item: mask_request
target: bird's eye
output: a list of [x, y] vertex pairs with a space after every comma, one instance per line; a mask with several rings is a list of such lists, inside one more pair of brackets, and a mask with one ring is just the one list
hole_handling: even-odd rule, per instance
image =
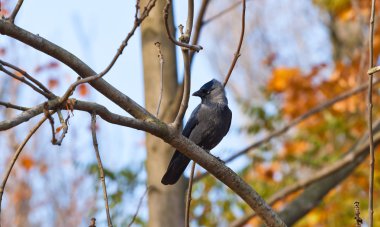
[[207, 95], [210, 94], [211, 90], [208, 90], [206, 93]]

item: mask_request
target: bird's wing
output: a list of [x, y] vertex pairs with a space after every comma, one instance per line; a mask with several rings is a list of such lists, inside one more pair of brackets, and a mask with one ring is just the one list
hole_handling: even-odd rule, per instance
[[225, 135], [227, 134], [230, 128], [232, 119], [232, 111], [227, 107], [229, 106], [224, 107], [227, 108], [226, 114], [225, 116], [225, 120], [228, 125], [228, 127], [226, 129]]
[[194, 109], [194, 110], [191, 115], [182, 132], [182, 135], [188, 138], [190, 135], [192, 131], [199, 122], [198, 119], [198, 113], [201, 106], [201, 104]]

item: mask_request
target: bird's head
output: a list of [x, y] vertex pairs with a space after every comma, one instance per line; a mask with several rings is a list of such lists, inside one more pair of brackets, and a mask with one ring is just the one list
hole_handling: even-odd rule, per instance
[[197, 91], [192, 94], [193, 96], [197, 96], [201, 98], [202, 99], [202, 103], [207, 102], [224, 104], [228, 104], [228, 102], [225, 93], [224, 87], [218, 80], [214, 79], [205, 84]]

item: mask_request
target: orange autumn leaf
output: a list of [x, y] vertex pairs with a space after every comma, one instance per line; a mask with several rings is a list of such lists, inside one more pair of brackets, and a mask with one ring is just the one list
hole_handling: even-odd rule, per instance
[[78, 86], [78, 90], [80, 95], [83, 96], [84, 96], [88, 95], [89, 91], [87, 86], [86, 84], [82, 84]]
[[22, 158], [21, 159], [21, 166], [25, 169], [29, 171], [35, 164], [35, 162], [30, 156], [26, 156]]
[[43, 174], [44, 174], [48, 171], [48, 167], [47, 164], [43, 163], [39, 165], [39, 171]]
[[48, 84], [48, 88], [51, 89], [52, 89], [58, 86], [59, 82], [57, 79], [49, 79]]
[[60, 126], [56, 128], [55, 132], [56, 134], [60, 132], [63, 127], [64, 126]]
[[59, 66], [58, 62], [49, 62], [46, 66], [47, 69], [51, 69], [56, 68]]
[[300, 74], [300, 70], [297, 68], [293, 68], [281, 67], [273, 70], [271, 79], [268, 84], [268, 88], [270, 91], [279, 92], [283, 92], [288, 86], [291, 80], [294, 76], [298, 76]]

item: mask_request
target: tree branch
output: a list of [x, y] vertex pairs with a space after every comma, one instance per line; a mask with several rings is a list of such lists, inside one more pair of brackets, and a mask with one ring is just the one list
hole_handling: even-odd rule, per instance
[[192, 164], [191, 171], [188, 184], [187, 198], [186, 203], [185, 223], [185, 225], [186, 227], [190, 227], [190, 208], [192, 197], [192, 192], [193, 180], [196, 163], [193, 160]]
[[[65, 64], [76, 72], [80, 76], [84, 78], [96, 75], [93, 69], [92, 69], [73, 54], [51, 42], [37, 35], [35, 35], [3, 19], [0, 19], [0, 33], [16, 39], [40, 51], [49, 55]], [[151, 114], [133, 100], [112, 86], [101, 78], [97, 79], [97, 80], [90, 82], [91, 86], [92, 86], [101, 93], [133, 116], [137, 118], [145, 120], [154, 116]]]
[[23, 3], [23, 0], [18, 0], [18, 1], [12, 13], [9, 18], [6, 19], [8, 20], [12, 23], [14, 23], [14, 21]]
[[[194, 27], [194, 31], [192, 36], [192, 40], [191, 44], [193, 45], [197, 45], [199, 40], [201, 30], [202, 30], [204, 24], [203, 23], [203, 19], [208, 6], [210, 2], [210, 0], [202, 0], [202, 2], [196, 21]], [[190, 50], [190, 65], [192, 64], [194, 53], [195, 55], [195, 51], [194, 50]]]
[[104, 199], [106, 213], [108, 225], [110, 227], [113, 227], [111, 217], [109, 211], [108, 199], [106, 186], [105, 179], [104, 171], [100, 155], [99, 151], [97, 138], [96, 133], [96, 114], [95, 111], [92, 115], [91, 113], [91, 126], [93, 145], [94, 149], [97, 160], [99, 173], [100, 180], [102, 184], [103, 195]]
[[[22, 123], [27, 121], [36, 116], [42, 113], [43, 113], [44, 108], [51, 109], [55, 109], [59, 107], [60, 103], [58, 98], [50, 100], [49, 101], [38, 105], [32, 108], [30, 108], [18, 115], [14, 118], [12, 119], [8, 119], [0, 122], [0, 131], [3, 131], [14, 127]], [[46, 105], [47, 107], [44, 106]]]
[[[375, 160], [374, 149], [372, 129], [372, 111], [373, 107], [372, 100], [372, 88], [373, 74], [369, 74], [368, 99], [368, 125], [369, 137], [370, 145], [369, 143], [370, 151], [370, 162], [369, 166], [370, 168], [369, 173], [370, 171], [369, 178], [369, 197], [368, 195], [369, 203], [368, 207], [369, 215], [369, 227], [373, 227], [373, 200], [374, 180], [374, 176]], [[374, 28], [375, 6], [375, 0], [372, 0], [371, 7], [370, 27], [369, 42], [369, 69], [374, 68], [374, 58], [373, 54], [374, 50], [373, 44], [374, 34]]]
[[4, 68], [4, 67], [0, 62], [0, 71], [1, 71], [13, 78], [27, 85], [35, 91], [40, 94], [49, 99], [52, 97], [47, 93], [43, 91], [38, 88], [33, 84], [27, 80], [26, 81], [25, 77], [20, 77], [11, 72]]
[[[171, 5], [171, 0], [167, 0], [167, 2], [164, 8], [163, 14], [164, 16], [164, 21], [167, 34], [168, 38], [176, 45], [186, 49], [190, 49], [198, 52], [203, 49], [203, 47], [199, 45], [192, 45], [185, 42], [180, 42], [175, 39], [172, 35], [169, 29], [168, 21], [169, 9]], [[190, 1], [192, 0], [188, 0]], [[188, 38], [190, 38], [189, 36]]]
[[31, 108], [15, 105], [14, 104], [7, 102], [9, 103], [1, 101], [0, 100], [0, 104], [1, 106], [5, 106], [7, 108], [17, 109], [18, 110], [25, 111]]
[[242, 44], [244, 36], [245, 28], [245, 18], [246, 4], [246, 0], [243, 0], [242, 12], [241, 25], [242, 28], [241, 31], [239, 43], [232, 62], [228, 72], [226, 76], [223, 84], [224, 86], [225, 87], [228, 82], [229, 79], [235, 66], [237, 61], [241, 54], [240, 55], [240, 51]]
[[11, 68], [16, 71], [23, 75], [26, 78], [35, 84], [43, 91], [47, 93], [49, 97], [47, 98], [53, 98], [56, 96], [47, 88], [39, 81], [33, 77], [25, 71], [18, 67], [2, 60], [0, 58], [0, 64], [1, 64], [10, 68]]

